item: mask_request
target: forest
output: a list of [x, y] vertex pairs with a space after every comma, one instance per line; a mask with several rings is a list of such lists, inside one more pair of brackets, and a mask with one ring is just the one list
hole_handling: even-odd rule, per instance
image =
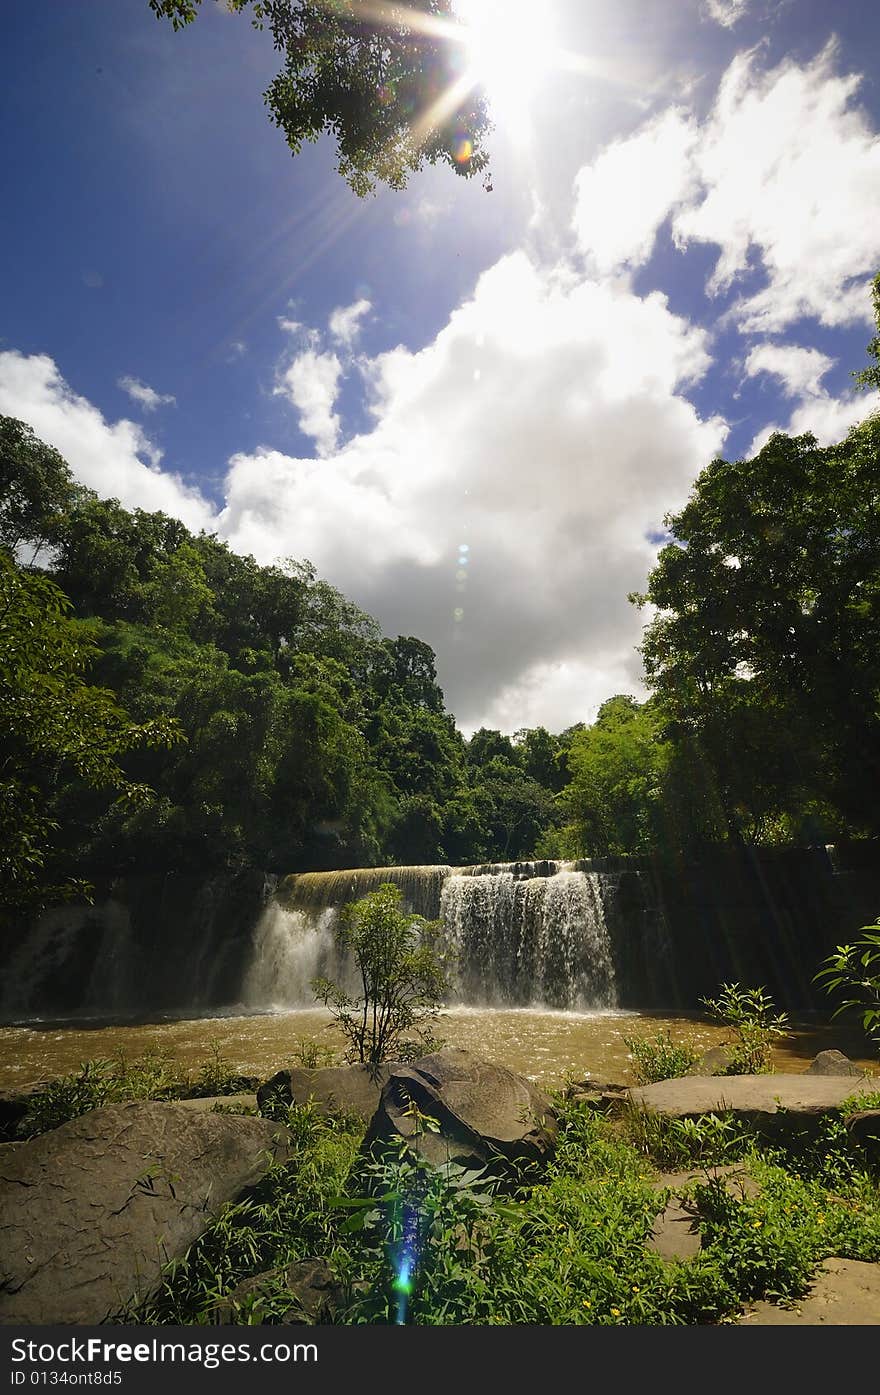
[[[880, 835], [876, 795], [880, 764], [880, 418], [875, 412], [834, 446], [776, 433], [753, 459], [712, 461], [698, 478], [685, 508], [666, 519], [667, 537], [643, 594], [630, 598], [647, 611], [642, 650], [651, 696], [610, 695], [593, 718], [561, 732], [479, 730], [466, 740], [445, 706], [431, 647], [416, 636], [384, 637], [376, 623], [299, 558], [265, 566], [161, 513], [132, 511], [77, 484], [61, 455], [16, 418], [0, 418], [0, 694], [5, 720], [0, 745], [0, 870], [4, 911], [16, 913], [76, 893], [103, 871], [260, 868], [283, 873], [305, 869], [656, 853], [672, 856], [725, 841], [810, 844]], [[861, 385], [879, 385], [880, 339], [873, 339]], [[873, 292], [880, 328], [880, 276]]]

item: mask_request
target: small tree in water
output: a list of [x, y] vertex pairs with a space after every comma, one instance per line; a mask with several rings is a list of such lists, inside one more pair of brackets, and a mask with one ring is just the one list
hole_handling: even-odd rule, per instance
[[437, 1019], [447, 987], [445, 967], [435, 943], [436, 924], [402, 910], [400, 889], [389, 883], [342, 909], [336, 941], [353, 961], [361, 980], [362, 992], [354, 996], [328, 978], [317, 978], [312, 985], [318, 1000], [328, 1006], [348, 1041], [347, 1060], [374, 1065], [391, 1058], [406, 1059], [425, 1053], [435, 1045], [429, 1024]]

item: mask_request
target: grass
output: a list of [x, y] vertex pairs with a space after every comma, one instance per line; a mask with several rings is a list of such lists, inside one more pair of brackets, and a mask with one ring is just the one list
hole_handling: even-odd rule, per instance
[[[339, 1283], [337, 1324], [496, 1325], [689, 1325], [730, 1322], [748, 1300], [765, 1297], [789, 1301], [804, 1293], [819, 1263], [829, 1256], [880, 1262], [880, 1180], [848, 1133], [844, 1112], [827, 1117], [818, 1135], [787, 1148], [762, 1142], [724, 1113], [665, 1123], [637, 1109], [607, 1117], [584, 1101], [558, 1099], [559, 1136], [556, 1154], [540, 1175], [525, 1173], [503, 1185], [486, 1170], [431, 1169], [400, 1149], [370, 1158], [361, 1155], [362, 1122], [352, 1117], [327, 1118], [308, 1106], [272, 1111], [292, 1132], [292, 1151], [246, 1198], [223, 1209], [185, 1256], [168, 1265], [159, 1291], [143, 1308], [116, 1315], [120, 1321], [167, 1325], [279, 1323], [293, 1303], [281, 1271], [292, 1262], [318, 1255], [327, 1260]], [[154, 1055], [135, 1061], [93, 1062], [32, 1098], [28, 1129], [33, 1132], [111, 1100], [231, 1092], [242, 1081], [217, 1056], [193, 1076], [181, 1071], [166, 1057]], [[690, 1261], [665, 1261], [646, 1244], [671, 1193], [658, 1183], [657, 1168], [703, 1169], [685, 1189], [703, 1244]], [[712, 1173], [713, 1164], [733, 1162], [753, 1179], [757, 1194], [738, 1192]], [[228, 1306], [242, 1281], [270, 1272], [276, 1275]], [[877, 1094], [860, 1094], [847, 1103], [852, 1109], [876, 1104]]]
[[[222, 1299], [246, 1277], [316, 1254], [327, 1258], [340, 1282], [342, 1298], [334, 1321], [345, 1324], [405, 1322], [418, 1325], [691, 1325], [729, 1321], [752, 1298], [792, 1299], [804, 1293], [819, 1262], [829, 1256], [880, 1261], [880, 1185], [849, 1147], [842, 1120], [830, 1120], [824, 1136], [793, 1156], [765, 1147], [716, 1116], [702, 1121], [702, 1129], [679, 1131], [674, 1143], [648, 1135], [633, 1116], [614, 1121], [579, 1103], [559, 1101], [561, 1125], [557, 1154], [540, 1179], [522, 1180], [511, 1195], [486, 1174], [450, 1168], [433, 1171], [402, 1153], [366, 1161], [358, 1153], [361, 1126], [294, 1108], [287, 1115], [297, 1137], [292, 1161], [272, 1171], [252, 1199], [227, 1209], [186, 1256], [169, 1268], [161, 1296], [135, 1317], [137, 1321], [182, 1324], [216, 1322]], [[666, 1262], [645, 1244], [670, 1192], [657, 1185], [656, 1167], [672, 1162], [705, 1168], [688, 1190], [702, 1238], [702, 1251], [689, 1262]], [[278, 1282], [248, 1299], [232, 1321], [272, 1323], [291, 1305], [290, 1293]], [[756, 1183], [757, 1196], [730, 1194], [710, 1166], [735, 1157]]]
[[[97, 1058], [84, 1063], [79, 1070], [50, 1082], [29, 1097], [26, 1112], [16, 1125], [16, 1138], [30, 1138], [54, 1128], [97, 1107], [118, 1102], [149, 1099], [170, 1101], [183, 1098], [232, 1096], [255, 1089], [258, 1080], [238, 1073], [215, 1047], [196, 1072], [187, 1071], [170, 1054], [157, 1050], [132, 1059], [121, 1053], [112, 1058]], [[335, 1062], [334, 1053], [321, 1044], [304, 1039], [291, 1044], [291, 1060], [308, 1066], [329, 1065]]]

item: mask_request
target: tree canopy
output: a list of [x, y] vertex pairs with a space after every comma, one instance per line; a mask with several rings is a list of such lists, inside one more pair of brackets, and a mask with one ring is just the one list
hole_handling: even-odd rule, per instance
[[[465, 177], [487, 170], [488, 155], [483, 145], [490, 126], [486, 99], [476, 87], [461, 80], [461, 45], [449, 40], [455, 22], [452, 0], [408, 0], [404, 3], [370, 3], [360, 0], [227, 0], [229, 10], [250, 10], [254, 25], [268, 29], [284, 64], [264, 95], [272, 121], [281, 129], [293, 154], [326, 132], [336, 140], [339, 172], [359, 196], [370, 192], [379, 181], [397, 190], [405, 187], [409, 175], [427, 163], [443, 162]], [[154, 13], [180, 30], [197, 18], [201, 0], [148, 0]]]

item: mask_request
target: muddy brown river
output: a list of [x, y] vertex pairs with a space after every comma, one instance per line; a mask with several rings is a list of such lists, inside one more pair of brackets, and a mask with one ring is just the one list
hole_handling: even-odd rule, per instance
[[[315, 1041], [340, 1051], [343, 1041], [322, 1009], [304, 1009], [280, 1013], [117, 1024], [99, 1023], [43, 1024], [0, 1028], [0, 1090], [9, 1091], [77, 1070], [86, 1059], [115, 1057], [122, 1052], [129, 1060], [150, 1051], [163, 1052], [193, 1071], [217, 1050], [228, 1064], [241, 1073], [265, 1077], [294, 1060], [298, 1041]], [[450, 1045], [461, 1046], [550, 1086], [591, 1075], [598, 1080], [632, 1081], [632, 1063], [625, 1038], [668, 1030], [675, 1040], [693, 1039], [702, 1051], [727, 1039], [727, 1030], [697, 1016], [612, 1011], [581, 1013], [537, 1009], [495, 1009], [456, 1007], [443, 1016], [435, 1031]], [[816, 1021], [795, 1025], [791, 1037], [773, 1050], [773, 1065], [777, 1070], [802, 1071], [818, 1051], [835, 1046], [864, 1068], [880, 1073], [880, 1060], [867, 1054], [864, 1039], [840, 1025]]]

